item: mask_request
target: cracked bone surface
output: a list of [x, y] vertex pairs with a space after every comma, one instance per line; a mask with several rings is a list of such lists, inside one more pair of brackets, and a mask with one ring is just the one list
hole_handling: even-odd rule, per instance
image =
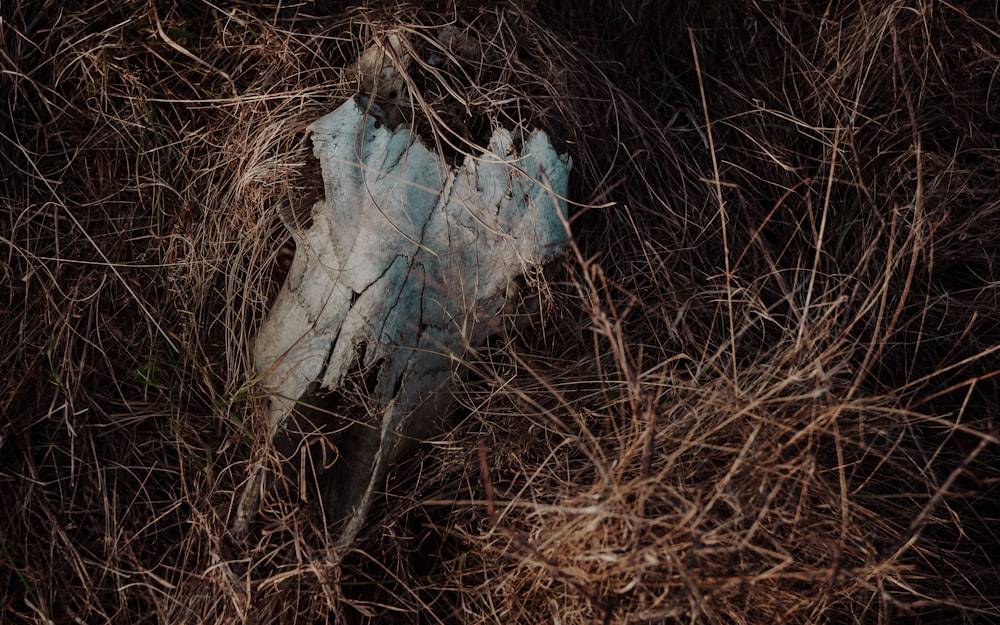
[[[277, 298], [252, 344], [254, 362], [270, 395], [269, 430], [270, 440], [303, 485], [310, 479], [330, 522], [338, 524], [340, 543], [349, 542], [360, 529], [377, 492], [383, 488], [390, 468], [439, 426], [453, 404], [450, 393], [460, 361], [471, 350], [481, 346], [507, 322], [502, 313], [514, 294], [516, 280], [558, 254], [567, 240], [565, 195], [571, 160], [556, 153], [544, 131], [533, 131], [519, 144], [507, 130], [495, 129], [486, 152], [451, 167], [404, 126], [394, 130], [381, 121], [379, 108], [358, 95], [309, 126], [315, 154], [321, 165], [326, 197], [313, 205], [309, 227], [290, 225], [296, 245], [295, 259]], [[234, 530], [243, 534], [270, 482], [261, 461], [252, 471], [237, 509]]]

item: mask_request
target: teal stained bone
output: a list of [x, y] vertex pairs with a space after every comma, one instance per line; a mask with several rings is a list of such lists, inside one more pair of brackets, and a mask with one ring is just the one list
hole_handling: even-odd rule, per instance
[[[370, 403], [378, 412], [368, 433], [355, 434], [349, 449], [341, 444], [337, 462], [348, 462], [350, 484], [338, 484], [326, 506], [331, 519], [348, 519], [341, 538], [348, 542], [362, 525], [373, 494], [410, 439], [427, 435], [430, 422], [451, 404], [446, 392], [454, 378], [454, 365], [468, 350], [481, 346], [497, 328], [496, 315], [505, 307], [513, 279], [557, 255], [567, 239], [565, 195], [571, 160], [555, 152], [545, 132], [533, 131], [518, 150], [510, 131], [496, 129], [486, 152], [450, 168], [405, 128], [391, 130], [381, 121], [378, 109], [357, 96], [309, 126], [316, 156], [321, 162], [326, 197], [313, 206], [310, 227], [292, 230], [297, 252], [284, 286], [253, 343], [254, 361], [272, 395], [268, 420], [272, 439], [281, 431], [299, 400], [318, 389], [337, 390], [351, 371], [378, 369]], [[236, 529], [242, 529], [256, 508], [263, 480], [256, 471], [238, 509]]]

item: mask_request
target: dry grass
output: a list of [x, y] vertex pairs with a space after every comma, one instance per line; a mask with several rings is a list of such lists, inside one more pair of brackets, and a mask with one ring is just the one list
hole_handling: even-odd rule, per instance
[[[0, 13], [0, 84], [10, 106], [0, 121], [0, 412], [0, 620], [38, 622], [806, 623], [987, 622], [1000, 618], [998, 559], [1000, 280], [1000, 18], [983, 3], [967, 9], [947, 3], [833, 3], [825, 12], [801, 2], [523, 2], [486, 8], [435, 3], [365, 7], [202, 3], [59, 6], [7, 3]], [[403, 28], [419, 57], [438, 45], [445, 25], [481, 47], [441, 50], [442, 67], [415, 67], [409, 79], [424, 100], [405, 119], [445, 153], [468, 151], [493, 124], [548, 128], [573, 156], [573, 250], [548, 276], [542, 320], [467, 363], [475, 375], [460, 390], [463, 417], [404, 471], [351, 551], [339, 552], [308, 506], [273, 504], [262, 532], [241, 545], [228, 536], [234, 500], [266, 424], [246, 345], [278, 288], [289, 249], [278, 211], [308, 205], [317, 188], [302, 130], [353, 92], [348, 66], [376, 36]]]

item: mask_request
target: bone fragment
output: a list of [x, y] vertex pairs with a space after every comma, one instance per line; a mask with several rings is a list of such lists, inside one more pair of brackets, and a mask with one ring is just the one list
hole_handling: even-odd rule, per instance
[[[291, 226], [297, 252], [284, 285], [252, 344], [254, 362], [269, 393], [269, 437], [265, 444], [285, 445], [290, 464], [301, 463], [300, 480], [322, 480], [322, 502], [330, 522], [339, 523], [341, 543], [349, 542], [361, 528], [376, 493], [383, 489], [389, 469], [438, 426], [453, 404], [450, 394], [461, 360], [504, 326], [502, 313], [512, 297], [516, 279], [558, 255], [567, 236], [565, 195], [571, 160], [555, 152], [545, 132], [534, 130], [521, 143], [507, 130], [496, 128], [486, 151], [451, 168], [406, 128], [392, 129], [382, 121], [380, 108], [359, 95], [309, 126], [315, 155], [321, 163], [325, 197], [313, 206], [309, 228]], [[261, 463], [254, 468], [238, 506], [234, 530], [243, 534], [270, 482]], [[322, 439], [322, 445], [309, 445], [310, 437]], [[335, 401], [320, 409], [325, 397]]]

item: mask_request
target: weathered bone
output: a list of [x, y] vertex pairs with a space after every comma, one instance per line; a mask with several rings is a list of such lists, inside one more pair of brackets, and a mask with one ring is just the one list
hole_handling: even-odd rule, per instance
[[[485, 153], [451, 168], [406, 128], [390, 130], [377, 106], [357, 96], [309, 126], [315, 153], [321, 163], [326, 196], [312, 207], [311, 225], [304, 229], [289, 223], [297, 248], [290, 272], [253, 345], [254, 361], [271, 396], [269, 412], [270, 438], [277, 444], [284, 440], [287, 455], [312, 453], [303, 481], [327, 470], [332, 474], [323, 501], [329, 519], [346, 521], [340, 540], [347, 543], [360, 528], [377, 489], [409, 443], [427, 436], [453, 404], [448, 390], [458, 362], [498, 330], [516, 278], [555, 256], [566, 238], [564, 198], [571, 159], [557, 154], [543, 131], [531, 132], [519, 150], [510, 131], [496, 129]], [[239, 504], [234, 529], [241, 533], [256, 510], [267, 481], [260, 466], [253, 473]], [[344, 402], [344, 395], [364, 395], [365, 409], [353, 415], [335, 401], [326, 411], [314, 407], [327, 392]], [[301, 443], [295, 429], [314, 430], [325, 440], [321, 451]]]
[[407, 100], [405, 76], [411, 63], [411, 58], [407, 48], [405, 37], [398, 33], [390, 32], [364, 51], [350, 70], [354, 75], [362, 94], [376, 94], [391, 101], [402, 102]]

